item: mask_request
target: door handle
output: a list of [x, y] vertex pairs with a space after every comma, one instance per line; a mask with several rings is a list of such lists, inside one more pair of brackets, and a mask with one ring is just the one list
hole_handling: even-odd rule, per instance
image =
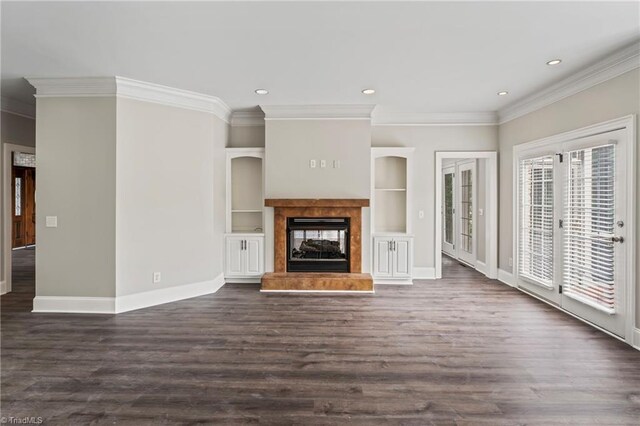
[[614, 242], [622, 243], [624, 242], [624, 238], [621, 236], [613, 236], [612, 238], [611, 236], [611, 241]]

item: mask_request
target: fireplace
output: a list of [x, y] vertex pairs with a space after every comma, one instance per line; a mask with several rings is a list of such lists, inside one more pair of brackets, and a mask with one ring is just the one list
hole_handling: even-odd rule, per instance
[[261, 280], [261, 291], [341, 291], [373, 293], [373, 281], [370, 274], [362, 272], [362, 243], [361, 239], [362, 227], [362, 208], [369, 206], [369, 199], [265, 199], [265, 206], [274, 208], [273, 236], [274, 240], [274, 270], [264, 274]]
[[350, 261], [349, 232], [350, 218], [324, 218], [290, 217], [287, 221], [287, 272], [350, 272]]

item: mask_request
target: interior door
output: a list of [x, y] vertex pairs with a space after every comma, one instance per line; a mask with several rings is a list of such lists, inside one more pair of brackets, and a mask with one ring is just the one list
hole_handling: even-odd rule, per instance
[[458, 203], [457, 214], [458, 218], [456, 251], [459, 260], [474, 267], [476, 262], [474, 213], [475, 207], [475, 188], [476, 172], [475, 161], [458, 165], [458, 177], [457, 182], [458, 194], [457, 199]]
[[622, 130], [581, 139], [563, 145], [563, 203], [561, 237], [563, 242], [562, 261], [562, 307], [567, 310], [619, 336], [625, 335], [626, 300], [626, 251], [634, 238], [625, 232], [625, 222], [633, 219], [624, 217], [628, 202], [636, 202], [626, 198], [627, 172], [624, 168], [626, 152]]
[[26, 245], [25, 232], [25, 208], [24, 203], [25, 195], [25, 177], [24, 168], [12, 166], [12, 248], [24, 247]]
[[25, 245], [36, 245], [36, 228], [35, 224], [36, 220], [35, 205], [35, 183], [36, 181], [35, 176], [36, 168], [25, 168], [24, 171], [24, 217], [23, 215]]
[[455, 166], [443, 168], [443, 181], [442, 220], [442, 248], [443, 252], [454, 258], [457, 258], [455, 240], [456, 233], [455, 226], [456, 222], [455, 217], [455, 196], [456, 192], [455, 185]]

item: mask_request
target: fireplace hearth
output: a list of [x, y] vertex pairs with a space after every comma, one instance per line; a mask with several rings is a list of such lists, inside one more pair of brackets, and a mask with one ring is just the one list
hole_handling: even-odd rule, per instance
[[349, 218], [304, 218], [295, 217], [287, 219], [287, 272], [350, 272], [349, 258], [350, 254], [349, 241]]

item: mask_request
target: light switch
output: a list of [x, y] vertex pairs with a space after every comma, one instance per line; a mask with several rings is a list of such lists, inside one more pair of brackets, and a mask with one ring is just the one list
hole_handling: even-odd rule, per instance
[[309, 167], [312, 168], [316, 168], [316, 160], [310, 160]]
[[424, 219], [425, 215], [423, 210], [420, 210], [419, 213], [419, 219]]
[[320, 160], [320, 167], [322, 168], [326, 168], [326, 160]]
[[340, 160], [334, 160], [333, 163], [333, 168], [336, 169], [340, 168]]
[[479, 216], [483, 216], [484, 214], [484, 209], [480, 208], [479, 207], [478, 212]]
[[57, 216], [46, 216], [45, 225], [49, 228], [57, 228]]

